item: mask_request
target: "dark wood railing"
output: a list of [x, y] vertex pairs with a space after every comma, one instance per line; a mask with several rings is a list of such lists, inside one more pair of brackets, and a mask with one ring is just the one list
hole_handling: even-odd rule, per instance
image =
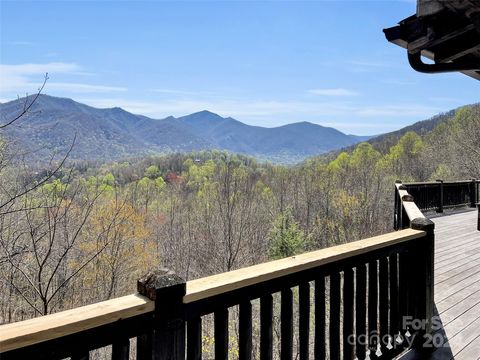
[[[448, 181], [438, 180], [435, 182], [426, 182], [404, 183], [403, 187], [415, 199], [415, 203], [421, 211], [435, 211], [441, 213], [445, 209], [466, 206], [475, 208], [480, 199], [480, 180], [473, 179], [465, 181]], [[398, 201], [396, 201], [396, 211], [399, 211]], [[396, 198], [399, 196], [396, 192]]]
[[[424, 336], [430, 333], [433, 307], [433, 262], [434, 226], [408, 198], [412, 196], [397, 183], [397, 190], [402, 211], [409, 228], [379, 236], [187, 282], [168, 270], [154, 271], [138, 281], [139, 293], [26, 321], [0, 326], [0, 350], [2, 360], [15, 359], [53, 359], [69, 357], [73, 359], [88, 359], [91, 350], [111, 345], [111, 359], [128, 359], [131, 352], [130, 339], [136, 338], [135, 355], [137, 359], [202, 359], [202, 334], [205, 325], [213, 315], [214, 359], [228, 359], [230, 336], [238, 337], [238, 359], [272, 359], [279, 351], [281, 360], [292, 359], [295, 351], [299, 359], [351, 359], [355, 358], [390, 359], [410, 347], [421, 348]], [[238, 329], [229, 319], [229, 312], [238, 307]], [[274, 331], [277, 311], [280, 319], [279, 336]], [[254, 338], [254, 330], [259, 328], [259, 338]]]

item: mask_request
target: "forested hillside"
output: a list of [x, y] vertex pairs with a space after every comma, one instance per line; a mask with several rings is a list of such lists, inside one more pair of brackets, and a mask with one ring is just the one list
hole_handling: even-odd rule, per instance
[[[30, 113], [18, 121], [15, 127], [8, 127], [2, 135], [17, 146], [17, 151], [30, 153], [29, 162], [47, 162], [53, 152], [67, 152], [74, 138], [76, 145], [69, 154], [69, 159], [111, 161], [130, 157], [217, 149], [254, 156], [260, 159], [274, 161], [280, 163], [295, 163], [308, 157], [358, 143], [371, 137], [365, 136], [347, 135], [335, 129], [306, 122], [299, 122], [273, 128], [248, 125], [230, 117], [223, 117], [209, 111], [202, 111], [177, 118], [172, 116], [162, 119], [155, 119], [130, 113], [118, 107], [103, 109], [94, 108], [67, 98], [54, 97], [41, 94], [32, 105]], [[0, 111], [3, 118], [8, 119], [13, 117], [23, 109], [24, 103], [33, 100], [32, 96], [0, 105]]]
[[480, 178], [480, 106], [471, 106], [460, 109], [448, 119], [423, 136], [408, 131], [392, 146], [384, 148], [363, 142], [350, 152], [342, 152], [331, 162], [319, 156], [296, 166], [284, 166], [260, 163], [248, 157], [215, 151], [142, 158], [130, 161], [99, 164], [80, 162], [68, 167], [55, 165], [44, 171], [34, 171], [27, 167], [12, 166], [7, 143], [2, 143], [0, 226], [0, 322], [10, 322], [110, 298], [134, 291], [135, 280], [148, 270], [161, 265], [174, 270], [185, 279], [192, 279], [306, 251], [351, 241], [392, 230], [393, 181]]

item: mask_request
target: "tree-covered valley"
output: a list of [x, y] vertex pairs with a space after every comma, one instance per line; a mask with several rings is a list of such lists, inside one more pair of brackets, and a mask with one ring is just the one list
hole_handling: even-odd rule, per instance
[[286, 166], [258, 161], [250, 157], [215, 150], [144, 157], [115, 162], [85, 161], [52, 161], [50, 165], [34, 166], [12, 152], [8, 141], [2, 141], [0, 220], [0, 322], [12, 322], [112, 298], [135, 291], [136, 280], [151, 268], [166, 267], [188, 280], [384, 233], [392, 230], [393, 186], [395, 180], [409, 181], [470, 179], [480, 177], [480, 106], [474, 105], [458, 109], [412, 128], [365, 142], [341, 152], [310, 158], [296, 165]]

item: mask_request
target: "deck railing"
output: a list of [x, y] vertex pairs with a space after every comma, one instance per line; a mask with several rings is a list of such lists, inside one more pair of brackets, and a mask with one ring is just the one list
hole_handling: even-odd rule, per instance
[[[111, 359], [128, 359], [130, 355], [130, 339], [136, 338], [136, 359], [202, 359], [202, 326], [213, 313], [214, 359], [227, 359], [231, 334], [238, 334], [238, 359], [271, 359], [279, 352], [281, 360], [293, 358], [294, 348], [300, 359], [354, 359], [390, 359], [411, 346], [422, 347], [424, 336], [430, 333], [433, 307], [433, 254], [434, 232], [433, 223], [425, 218], [413, 202], [407, 201], [411, 195], [397, 184], [401, 207], [410, 225], [407, 229], [204, 278], [186, 282], [170, 271], [160, 270], [151, 273], [138, 281], [139, 293], [26, 321], [0, 326], [0, 350], [2, 359], [52, 359], [70, 357], [74, 359], [88, 359], [90, 350], [111, 345]], [[238, 306], [238, 329], [229, 320], [229, 311]], [[278, 311], [280, 320], [279, 337], [273, 319]], [[253, 329], [259, 329], [259, 338], [255, 339], [258, 346], [253, 347]], [[294, 333], [299, 342], [294, 345]]]
[[464, 181], [448, 181], [438, 180], [435, 182], [426, 182], [404, 183], [404, 188], [415, 199], [415, 203], [421, 211], [435, 211], [441, 213], [445, 209], [466, 206], [475, 208], [480, 199], [480, 180], [473, 179]]

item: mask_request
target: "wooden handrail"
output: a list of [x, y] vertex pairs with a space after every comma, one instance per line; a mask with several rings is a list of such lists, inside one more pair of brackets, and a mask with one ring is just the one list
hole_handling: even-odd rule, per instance
[[422, 182], [402, 183], [398, 180], [395, 186], [394, 229], [398, 230], [409, 227], [412, 220], [425, 217], [421, 211], [435, 211], [438, 213], [443, 213], [444, 209], [448, 209], [467, 206], [474, 209], [479, 199], [480, 191], [479, 187], [480, 181], [476, 179], [462, 181], [448, 181], [438, 180], [434, 182]]
[[[29, 358], [41, 354], [43, 359], [72, 357], [87, 358], [90, 350], [112, 345], [112, 358], [128, 358], [130, 339], [137, 337], [137, 353], [146, 358], [171, 359], [184, 359], [186, 350], [193, 359], [202, 351], [202, 317], [214, 313], [215, 355], [224, 359], [228, 346], [228, 308], [234, 306], [239, 306], [239, 345], [241, 355], [251, 353], [252, 329], [252, 300], [260, 299], [260, 322], [263, 330], [261, 350], [265, 356], [272, 353], [271, 333], [272, 329], [273, 293], [280, 293], [282, 351], [291, 352], [293, 337], [293, 295], [292, 288], [299, 287], [299, 321], [303, 326], [300, 336], [300, 351], [308, 355], [310, 310], [310, 286], [315, 286], [315, 317], [318, 322], [318, 354], [326, 353], [322, 339], [326, 326], [326, 305], [327, 291], [332, 306], [328, 309], [329, 317], [330, 354], [335, 358], [340, 352], [340, 307], [332, 305], [342, 303], [346, 312], [343, 339], [343, 353], [350, 358], [354, 351], [353, 343], [347, 342], [346, 337], [355, 334], [355, 351], [360, 358], [367, 347], [359, 342], [360, 336], [378, 330], [381, 335], [392, 338], [399, 333], [408, 333], [407, 328], [398, 321], [406, 316], [413, 316], [425, 322], [425, 328], [415, 332], [421, 336], [430, 333], [433, 310], [433, 258], [434, 224], [424, 216], [405, 185], [397, 183], [395, 189], [395, 227], [398, 231], [252, 266], [187, 282], [167, 269], [154, 270], [138, 280], [137, 287], [139, 293], [30, 320], [0, 326], [0, 352], [6, 359]], [[389, 355], [397, 354], [406, 347], [400, 343]], [[477, 194], [478, 188], [474, 180], [468, 191]], [[375, 352], [377, 348], [374, 342], [369, 342], [368, 349]], [[386, 343], [382, 343], [383, 351], [390, 351]], [[366, 320], [368, 298], [368, 329]], [[358, 325], [353, 328], [354, 315]], [[329, 288], [324, 287], [329, 278]], [[459, 185], [465, 193], [464, 185]]]
[[403, 189], [402, 188], [402, 184], [396, 183], [398, 184], [395, 184], [399, 196], [402, 201], [402, 205], [410, 221], [411, 221], [418, 218], [425, 218], [425, 216], [420, 210], [413, 200], [414, 200], [408, 192], [407, 190]]
[[401, 231], [388, 233], [382, 235], [327, 248], [291, 257], [261, 264], [229, 272], [219, 274], [187, 282], [187, 292], [183, 299], [183, 303], [189, 303], [255, 284], [278, 278], [298, 272], [335, 262], [383, 248], [425, 236], [425, 231], [406, 229]]
[[[444, 184], [469, 184], [473, 181], [477, 183], [480, 183], [480, 180], [474, 179], [475, 180], [470, 179], [472, 180], [457, 180], [447, 181], [443, 181]], [[407, 186], [412, 185], [412, 186], [423, 185], [431, 185], [433, 186], [438, 185], [438, 182], [433, 182], [429, 181], [431, 182], [408, 182], [402, 183]]]
[[112, 323], [119, 320], [124, 319], [154, 311], [154, 301], [138, 294], [133, 294], [117, 298], [40, 317], [23, 321], [8, 324], [0, 326], [0, 352], [4, 352], [16, 349], [76, 333], [82, 331]]
[[[187, 291], [182, 300], [186, 304], [241, 288], [331, 263], [425, 236], [425, 231], [407, 229], [315, 251], [283, 259], [265, 263], [187, 282]], [[62, 337], [127, 318], [154, 311], [154, 301], [138, 294], [133, 294], [122, 297], [32, 319], [0, 326], [0, 351], [4, 352], [49, 340]]]

